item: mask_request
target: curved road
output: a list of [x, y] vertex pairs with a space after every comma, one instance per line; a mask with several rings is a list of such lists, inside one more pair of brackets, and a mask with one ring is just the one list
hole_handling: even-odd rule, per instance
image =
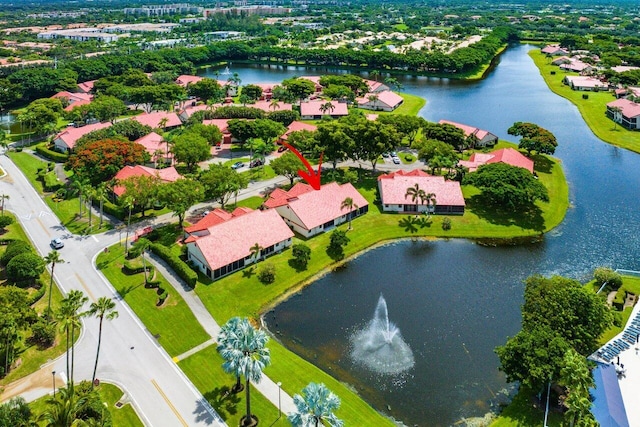
[[[151, 426], [227, 426], [130, 310], [122, 301], [116, 301], [119, 318], [103, 326], [103, 343], [97, 377], [117, 384], [123, 388], [145, 424]], [[49, 242], [54, 237], [61, 236], [66, 246], [59, 251], [65, 263], [56, 265], [55, 274], [58, 283], [65, 293], [75, 289], [83, 291], [92, 303], [103, 296], [116, 298], [117, 294], [110, 284], [94, 267], [94, 261], [97, 254], [106, 247], [119, 241], [119, 233], [114, 231], [98, 236], [75, 236], [66, 230], [19, 170], [4, 154], [0, 159], [0, 166], [8, 174], [0, 180], [0, 194], [9, 195], [4, 207], [16, 215], [38, 251], [45, 255], [50, 251]], [[91, 378], [97, 342], [97, 329], [98, 323], [96, 319], [84, 319], [83, 336], [76, 347], [75, 379]], [[61, 357], [51, 364], [51, 370], [56, 371], [60, 378], [65, 379], [65, 358]], [[39, 394], [45, 394], [49, 390], [41, 390]]]

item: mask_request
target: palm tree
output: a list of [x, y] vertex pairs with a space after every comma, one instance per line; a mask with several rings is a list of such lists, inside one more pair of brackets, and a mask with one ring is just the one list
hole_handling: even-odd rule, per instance
[[99, 356], [100, 352], [101, 340], [103, 321], [106, 316], [106, 320], [112, 320], [118, 317], [119, 313], [115, 309], [115, 303], [111, 298], [105, 297], [100, 297], [97, 302], [91, 304], [88, 314], [97, 317], [99, 320], [99, 330], [97, 350], [92, 379], [91, 388], [93, 386], [96, 376]]
[[82, 215], [83, 196], [85, 191], [89, 185], [86, 179], [77, 176], [71, 183], [72, 187], [78, 192], [79, 202], [79, 216], [81, 219]]
[[70, 387], [73, 387], [74, 381], [74, 358], [75, 336], [76, 329], [80, 329], [80, 319], [85, 313], [77, 313], [88, 299], [81, 290], [73, 290], [68, 293], [66, 298], [62, 300], [62, 305], [57, 315], [60, 326], [60, 331], [64, 330], [66, 334], [66, 355], [67, 373], [69, 380]]
[[340, 399], [323, 384], [318, 384], [311, 382], [302, 391], [303, 395], [295, 394], [293, 400], [298, 412], [293, 413], [288, 416], [288, 420], [293, 426], [300, 427], [317, 427], [321, 425], [326, 425], [332, 427], [341, 427], [344, 425], [343, 421], [337, 418], [334, 413], [340, 406]]
[[164, 116], [158, 123], [158, 127], [157, 130], [162, 131], [166, 126], [168, 122], [168, 117]]
[[258, 262], [256, 261], [260, 258], [261, 252], [264, 248], [258, 243], [256, 242], [250, 249], [251, 257], [253, 261], [254, 262]]
[[348, 229], [350, 230], [352, 229], [351, 225], [352, 217], [352, 211], [358, 209], [358, 205], [354, 203], [353, 199], [350, 197], [346, 197], [342, 202], [340, 207], [341, 211], [344, 209], [348, 209]]
[[612, 119], [614, 123], [614, 130], [618, 129], [617, 128], [617, 115], [621, 113], [622, 111], [623, 110], [619, 107], [609, 107], [610, 111], [614, 114], [612, 114]]
[[4, 211], [5, 211], [4, 207], [5, 203], [5, 200], [10, 199], [10, 196], [6, 194], [0, 194], [0, 205], [1, 215], [4, 216]]
[[375, 94], [372, 94], [367, 97], [368, 101], [373, 103], [373, 110], [376, 110], [377, 108], [377, 101], [379, 100], [379, 96]]
[[84, 190], [84, 197], [87, 208], [88, 214], [88, 226], [87, 233], [90, 228], [91, 228], [92, 224], [92, 203], [94, 196], [95, 192], [95, 188], [89, 185], [87, 185]]
[[130, 228], [131, 214], [132, 208], [136, 200], [130, 197], [126, 197], [124, 201], [124, 206], [129, 208], [128, 209], [128, 217], [126, 229], [125, 248], [124, 252], [127, 253], [128, 245], [128, 240]]
[[328, 113], [326, 112], [332, 113], [335, 108], [335, 107], [332, 102], [324, 102], [319, 108], [320, 112], [324, 114]]
[[[235, 317], [231, 319], [221, 327], [217, 340], [218, 344], [218, 349], [229, 347], [238, 341], [237, 333], [241, 319], [240, 317]], [[228, 363], [223, 364], [223, 369], [228, 373], [232, 373], [236, 375], [236, 382], [231, 391], [234, 393], [240, 393], [244, 388], [241, 381], [241, 376], [237, 368], [233, 363], [236, 360], [229, 360]]]
[[369, 77], [373, 78], [377, 83], [378, 76], [379, 77], [380, 76], [380, 72], [378, 70], [374, 70], [369, 73]]
[[260, 382], [263, 369], [271, 363], [270, 352], [266, 345], [269, 339], [268, 335], [264, 331], [256, 329], [252, 326], [247, 318], [243, 318], [230, 320], [233, 331], [228, 337], [223, 337], [223, 340], [218, 340], [226, 343], [226, 346], [219, 345], [217, 349], [224, 360], [223, 369], [228, 372], [234, 372], [238, 375], [244, 376], [245, 380], [246, 404], [246, 414], [243, 418], [242, 425], [250, 425], [253, 418], [251, 414], [250, 401], [250, 381]]
[[396, 90], [400, 90], [404, 87], [403, 86], [396, 78], [392, 77], [387, 77], [385, 80], [385, 84], [390, 87], [395, 88]]
[[269, 105], [269, 109], [271, 109], [274, 111], [278, 109], [280, 105], [280, 101], [274, 98], [275, 99], [272, 99]]
[[52, 397], [47, 400], [48, 408], [38, 417], [38, 421], [44, 421], [48, 427], [71, 427], [80, 425], [77, 419], [77, 414], [83, 410], [89, 402], [91, 396], [87, 395], [77, 396], [74, 391], [71, 383], [68, 387], [60, 389], [56, 397]]
[[151, 244], [149, 240], [143, 237], [141, 237], [132, 245], [132, 249], [135, 251], [135, 255], [139, 253], [142, 258], [144, 274], [144, 282], [146, 287], [148, 281], [148, 275], [146, 265], [146, 259], [145, 254]]
[[51, 264], [51, 270], [49, 291], [48, 300], [47, 317], [48, 321], [51, 321], [51, 310], [52, 290], [54, 274], [55, 265], [66, 262], [60, 257], [58, 250], [51, 250], [48, 254], [44, 259], [47, 264]]
[[103, 224], [103, 214], [104, 202], [107, 196], [107, 185], [104, 181], [98, 185], [98, 186], [94, 188], [94, 195], [93, 193], [94, 198], [98, 200], [99, 204], [99, 229], [101, 229]]
[[416, 211], [417, 213], [418, 209], [418, 205], [420, 201], [424, 198], [425, 192], [420, 188], [418, 183], [417, 183], [412, 187], [407, 188], [405, 195], [405, 199], [409, 197], [411, 197], [412, 202], [414, 202], [416, 206], [415, 212]]
[[[420, 200], [421, 204], [426, 204], [427, 210], [425, 211], [429, 214], [433, 213], [435, 211], [436, 203], [436, 197], [435, 193], [427, 193], [423, 191], [421, 195], [420, 196]], [[431, 209], [429, 208], [432, 207]]]

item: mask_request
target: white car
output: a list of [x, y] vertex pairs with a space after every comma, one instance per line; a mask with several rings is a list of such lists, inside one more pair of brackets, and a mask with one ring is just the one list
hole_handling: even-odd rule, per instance
[[56, 237], [57, 238], [52, 239], [50, 243], [51, 247], [52, 247], [55, 249], [60, 249], [64, 247], [64, 243], [61, 239]]
[[392, 160], [394, 164], [400, 164], [401, 162], [399, 157], [395, 156], [391, 158], [393, 159]]

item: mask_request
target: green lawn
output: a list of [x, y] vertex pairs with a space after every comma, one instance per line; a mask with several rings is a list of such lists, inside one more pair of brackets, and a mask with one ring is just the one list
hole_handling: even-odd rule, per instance
[[209, 339], [209, 337], [188, 307], [182, 298], [162, 276], [156, 272], [155, 280], [160, 280], [160, 287], [168, 291], [170, 296], [162, 306], [157, 307], [156, 303], [158, 299], [156, 289], [145, 289], [143, 273], [128, 275], [122, 271], [124, 259], [124, 247], [118, 244], [109, 248], [109, 252], [100, 254], [97, 259], [97, 266], [142, 321], [151, 334], [155, 335], [160, 343], [171, 356], [177, 356]]
[[[573, 90], [561, 82], [566, 75], [577, 75], [577, 73], [565, 73], [556, 66], [550, 64], [548, 59], [537, 48], [528, 53], [534, 61], [546, 83], [553, 92], [567, 99], [576, 105], [586, 123], [598, 138], [608, 143], [640, 153], [640, 137], [638, 132], [630, 131], [616, 124], [605, 115], [606, 109], [606, 104], [616, 99], [611, 92], [590, 92]], [[588, 99], [583, 99], [583, 94], [588, 95]], [[555, 75], [550, 74], [555, 70]]]
[[[510, 404], [504, 408], [500, 415], [494, 422], [490, 424], [490, 427], [523, 427], [542, 426], [544, 423], [544, 406], [534, 400], [534, 395], [530, 390], [521, 389]], [[562, 426], [562, 415], [552, 410], [548, 415], [547, 425], [551, 427], [558, 427]]]
[[[613, 325], [601, 336], [599, 341], [601, 345], [603, 345], [620, 333], [626, 324], [631, 314], [633, 307], [627, 307], [621, 313], [620, 311], [622, 322], [620, 327]], [[640, 278], [631, 276], [623, 276], [623, 283], [620, 290], [635, 294], [636, 295], [640, 295]]]

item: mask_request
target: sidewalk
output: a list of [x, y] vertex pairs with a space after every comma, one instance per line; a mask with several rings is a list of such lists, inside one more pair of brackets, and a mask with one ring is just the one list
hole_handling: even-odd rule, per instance
[[[169, 270], [167, 264], [154, 254], [150, 254], [149, 258], [160, 274], [162, 274], [182, 297], [197, 319], [209, 335], [215, 340], [219, 333], [220, 327], [213, 318], [195, 292], [180, 279], [175, 274], [172, 270]], [[290, 395], [280, 389], [276, 383], [264, 374], [260, 383], [252, 383], [253, 387], [263, 395], [276, 407], [280, 407], [285, 415], [297, 410]], [[188, 357], [192, 353], [192, 349], [177, 357], [178, 360]], [[199, 349], [213, 345], [209, 340], [196, 347]]]

